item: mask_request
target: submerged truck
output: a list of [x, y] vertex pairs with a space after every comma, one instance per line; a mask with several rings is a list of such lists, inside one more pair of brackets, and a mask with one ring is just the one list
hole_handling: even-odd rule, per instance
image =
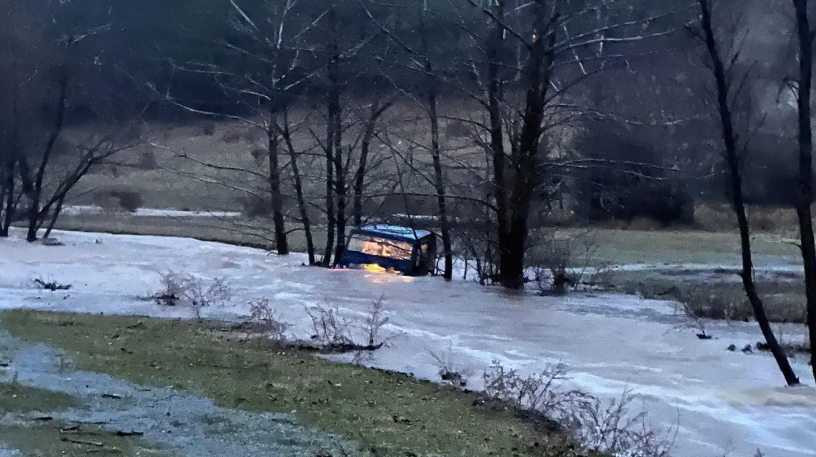
[[414, 276], [421, 276], [434, 272], [434, 264], [436, 256], [436, 234], [426, 230], [417, 230], [407, 227], [384, 224], [368, 224], [354, 229], [350, 232], [344, 252], [337, 264], [338, 268], [361, 268], [372, 271], [385, 272]]

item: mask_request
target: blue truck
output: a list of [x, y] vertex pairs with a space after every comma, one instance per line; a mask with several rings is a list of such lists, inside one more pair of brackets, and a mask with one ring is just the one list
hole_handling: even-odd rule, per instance
[[384, 224], [369, 224], [353, 229], [350, 233], [343, 253], [336, 266], [340, 268], [358, 267], [374, 271], [384, 271], [413, 276], [421, 276], [434, 272], [434, 264], [436, 256], [436, 234], [426, 230], [417, 230], [407, 227]]

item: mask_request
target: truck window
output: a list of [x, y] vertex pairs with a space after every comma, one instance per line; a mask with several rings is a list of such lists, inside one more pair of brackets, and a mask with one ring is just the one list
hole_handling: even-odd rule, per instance
[[408, 242], [396, 241], [378, 237], [355, 234], [350, 237], [348, 245], [348, 250], [386, 258], [402, 260], [411, 260], [412, 245]]

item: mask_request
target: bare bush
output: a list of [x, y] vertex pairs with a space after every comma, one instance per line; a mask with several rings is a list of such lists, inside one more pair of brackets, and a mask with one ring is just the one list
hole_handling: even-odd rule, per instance
[[195, 310], [196, 318], [200, 319], [202, 308], [214, 305], [225, 305], [231, 298], [231, 290], [224, 277], [217, 277], [207, 281], [200, 278], [192, 277], [189, 283], [189, 287], [184, 296]]
[[459, 388], [465, 388], [467, 385], [467, 378], [471, 375], [470, 371], [465, 368], [458, 365], [453, 356], [453, 352], [451, 347], [444, 355], [440, 355], [432, 351], [428, 351], [431, 356], [434, 360], [434, 363], [438, 370], [438, 373], [443, 383]]
[[236, 143], [242, 140], [243, 133], [241, 129], [235, 128], [231, 128], [225, 132], [222, 136], [222, 140], [226, 143]]
[[581, 390], [564, 388], [560, 383], [566, 379], [566, 370], [563, 365], [549, 366], [540, 372], [529, 376], [520, 375], [516, 370], [507, 370], [499, 362], [495, 363], [483, 376], [486, 395], [511, 406], [518, 411], [540, 415], [567, 428], [575, 440], [591, 451], [622, 456], [653, 457], [668, 457], [678, 429], [674, 428], [662, 433], [649, 426], [646, 412], [632, 414], [631, 407], [634, 397], [626, 390], [618, 399], [605, 402]]
[[594, 236], [590, 233], [575, 236], [559, 237], [555, 231], [546, 231], [538, 233], [528, 253], [527, 262], [533, 273], [533, 281], [541, 295], [562, 295], [567, 292], [569, 286], [578, 287], [586, 278], [597, 251], [597, 244]]
[[707, 331], [707, 320], [748, 321], [753, 315], [749, 305], [745, 303], [746, 299], [743, 295], [736, 291], [729, 293], [722, 291], [718, 293], [700, 288], [685, 288], [673, 287], [666, 293], [675, 299], [677, 304], [677, 310], [685, 316], [686, 320], [684, 325], [697, 331], [697, 337], [701, 339], [711, 339], [711, 335]]
[[[381, 297], [373, 301], [366, 318], [361, 322], [348, 319], [341, 316], [339, 308], [327, 305], [323, 306], [319, 305], [306, 310], [312, 324], [312, 332], [311, 339], [317, 343], [322, 351], [333, 352], [373, 351], [383, 347], [386, 342], [379, 335], [381, 329], [390, 319], [383, 317], [385, 298]], [[367, 338], [367, 343], [358, 342], [362, 338]], [[356, 334], [361, 338], [355, 338]]]
[[160, 285], [160, 289], [151, 296], [159, 305], [169, 306], [176, 306], [180, 300], [182, 300], [190, 287], [190, 283], [193, 279], [191, 276], [178, 273], [171, 270], [161, 274]]
[[365, 320], [365, 328], [368, 338], [368, 345], [373, 347], [379, 343], [379, 333], [381, 328], [388, 323], [389, 318], [383, 316], [385, 304], [385, 296], [382, 294], [379, 298], [373, 301], [369, 312]]
[[341, 316], [338, 307], [332, 307], [327, 304], [324, 306], [318, 305], [311, 309], [307, 309], [307, 313], [311, 321], [313, 331], [311, 339], [318, 342], [321, 346], [329, 348], [347, 347], [353, 345], [353, 339], [350, 330], [350, 322]]
[[569, 406], [574, 403], [576, 397], [586, 395], [576, 390], [562, 390], [557, 388], [556, 382], [565, 380], [566, 369], [564, 365], [549, 366], [540, 372], [526, 377], [521, 375], [515, 370], [508, 370], [498, 362], [494, 362], [493, 366], [483, 374], [484, 390], [489, 397], [503, 401], [522, 411], [542, 411], [561, 417], [569, 412]]
[[[774, 329], [776, 335], [780, 346], [788, 357], [793, 357], [799, 354], [811, 354], [811, 349], [807, 331], [790, 331], [783, 325], [776, 325]], [[760, 341], [756, 343], [755, 347], [758, 351], [769, 352], [770, 348], [768, 344]]]
[[290, 325], [282, 320], [279, 312], [274, 309], [267, 298], [260, 299], [249, 301], [250, 314], [249, 312], [248, 320], [253, 323], [259, 325], [262, 330], [271, 334], [274, 340], [282, 342], [286, 340], [286, 333], [289, 329]]
[[118, 200], [119, 206], [129, 212], [134, 212], [142, 206], [144, 202], [140, 193], [136, 191], [120, 190], [111, 191], [110, 195]]
[[577, 440], [591, 450], [621, 456], [654, 457], [669, 457], [671, 448], [676, 437], [677, 429], [673, 428], [664, 432], [655, 431], [648, 423], [646, 410], [642, 410], [635, 415], [630, 412], [634, 398], [629, 391], [624, 391], [619, 398], [605, 403], [591, 396], [580, 399], [573, 410], [573, 415], [566, 421], [572, 426]]
[[462, 218], [468, 223], [458, 223], [453, 229], [453, 250], [456, 256], [462, 260], [465, 266], [463, 273], [463, 279], [468, 281], [468, 275], [471, 270], [475, 270], [477, 282], [482, 285], [489, 285], [497, 282], [499, 270], [499, 256], [496, 248], [497, 244], [492, 228], [477, 216], [470, 215]]
[[213, 136], [216, 132], [216, 124], [213, 122], [209, 122], [204, 125], [202, 130], [204, 135], [207, 136]]
[[266, 156], [268, 153], [267, 149], [261, 148], [256, 148], [251, 151], [251, 155], [254, 162], [256, 166], [260, 167], [264, 165], [265, 163]]
[[143, 152], [139, 156], [138, 161], [136, 167], [143, 170], [155, 170], [160, 168], [159, 164], [155, 156], [155, 154], [152, 150], [148, 150]]
[[241, 197], [238, 200], [239, 205], [241, 206], [242, 212], [246, 217], [251, 219], [269, 217], [272, 212], [272, 203], [270, 198], [252, 194]]
[[150, 297], [158, 304], [166, 306], [175, 306], [183, 302], [192, 306], [195, 312], [196, 318], [201, 319], [201, 309], [213, 305], [223, 305], [231, 299], [231, 290], [224, 277], [219, 277], [208, 280], [191, 275], [178, 273], [171, 270], [161, 274], [160, 289]]

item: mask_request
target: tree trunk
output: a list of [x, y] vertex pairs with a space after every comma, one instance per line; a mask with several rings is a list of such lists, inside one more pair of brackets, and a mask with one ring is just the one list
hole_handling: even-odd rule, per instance
[[325, 194], [327, 234], [325, 247], [323, 255], [322, 264], [325, 267], [330, 267], [334, 245], [335, 228], [334, 195], [334, 161], [333, 157], [334, 133], [334, 127], [332, 107], [329, 103], [326, 142], [324, 149], [326, 160], [326, 185]]
[[428, 111], [431, 133], [431, 151], [434, 173], [434, 181], [439, 217], [440, 228], [444, 259], [443, 278], [447, 281], [452, 280], [453, 258], [450, 230], [448, 219], [445, 184], [441, 160], [441, 154], [438, 111], [438, 81], [433, 75], [433, 65], [429, 56], [429, 47], [424, 19], [425, 11], [423, 11], [422, 20], [422, 33], [421, 44], [424, 57], [424, 65], [427, 81], [427, 95]]
[[522, 126], [517, 148], [516, 161], [513, 165], [513, 185], [510, 197], [510, 231], [504, 241], [504, 245], [500, 244], [500, 281], [504, 287], [516, 289], [523, 287], [524, 281], [524, 257], [528, 232], [528, 221], [536, 184], [541, 180], [538, 158], [547, 92], [549, 87], [550, 69], [553, 59], [553, 49], [555, 45], [555, 32], [548, 29], [543, 5], [535, 3], [536, 12], [535, 29], [540, 34], [530, 47], [530, 55], [526, 70], [526, 85], [525, 108], [522, 120]]
[[10, 227], [14, 220], [16, 211], [16, 198], [15, 194], [16, 190], [15, 179], [16, 168], [14, 159], [10, 156], [3, 165], [4, 169], [2, 186], [3, 192], [2, 191], [3, 199], [0, 199], [0, 205], [3, 205], [3, 217], [0, 221], [0, 237], [8, 237]]
[[298, 163], [298, 157], [291, 139], [289, 128], [288, 111], [284, 110], [284, 126], [281, 132], [287, 147], [289, 153], [293, 176], [297, 203], [305, 238], [309, 265], [315, 265], [315, 249], [308, 210], [303, 190], [302, 179]]
[[[329, 122], [333, 124], [332, 131], [333, 135], [330, 139], [333, 144], [334, 186], [336, 209], [335, 221], [336, 229], [336, 241], [334, 257], [334, 265], [340, 260], [345, 248], [347, 188], [346, 184], [346, 172], [343, 160], [342, 133], [342, 109], [340, 103], [341, 86], [340, 75], [340, 64], [341, 56], [339, 48], [338, 27], [338, 22], [335, 9], [329, 11], [329, 18], [332, 37], [330, 47], [331, 53], [328, 77], [329, 81]], [[331, 248], [327, 243], [327, 250]]]
[[[492, 156], [493, 174], [493, 192], [496, 205], [497, 238], [499, 254], [499, 271], [511, 271], [514, 267], [508, 263], [512, 255], [506, 251], [510, 248], [509, 219], [506, 178], [506, 157], [504, 145], [504, 136], [502, 120], [503, 84], [501, 59], [505, 52], [504, 39], [504, 29], [497, 23], [487, 48], [488, 72], [488, 104], [490, 136], [490, 144]], [[498, 1], [496, 15], [498, 20], [504, 22], [504, 3]]]
[[335, 125], [335, 140], [334, 155], [336, 198], [336, 235], [335, 258], [334, 263], [338, 262], [341, 258], [345, 248], [346, 218], [347, 191], [346, 180], [346, 171], [343, 165], [343, 158], [341, 142], [341, 135], [339, 121], [339, 113]]
[[10, 227], [16, 216], [16, 176], [17, 171], [16, 166], [19, 149], [19, 89], [17, 59], [16, 52], [11, 60], [11, 70], [10, 74], [12, 91], [11, 112], [11, 136], [8, 148], [4, 153], [2, 165], [3, 169], [0, 175], [3, 179], [0, 183], [2, 187], [0, 202], [3, 217], [0, 221], [0, 237], [8, 237]]
[[814, 379], [816, 379], [816, 243], [814, 239], [811, 206], [813, 191], [812, 187], [813, 167], [812, 153], [813, 143], [811, 112], [811, 100], [813, 61], [813, 48], [814, 32], [809, 24], [808, 0], [793, 0], [796, 16], [796, 26], [799, 43], [799, 83], [797, 100], [798, 114], [799, 174], [799, 197], [797, 207], [800, 233], [801, 251], [804, 268], [810, 347], [815, 349], [811, 351], [811, 362]]
[[361, 143], [360, 154], [357, 168], [355, 174], [353, 185], [353, 206], [352, 210], [353, 222], [356, 227], [362, 225], [362, 205], [365, 182], [365, 178], [367, 171], [367, 163], [371, 142], [373, 138], [375, 125], [372, 121], [366, 127]]
[[[279, 255], [288, 255], [289, 253], [283, 210], [279, 161], [279, 152], [280, 144], [278, 132], [271, 124], [267, 130], [267, 137], [268, 141], [267, 146], [269, 173], [269, 183], [272, 211], [276, 250]], [[274, 123], [274, 113], [272, 118], [269, 123]]]
[[58, 198], [56, 203], [52, 214], [43, 236], [45, 238], [49, 238], [51, 233], [54, 228], [63, 207], [65, 198], [65, 195]]
[[786, 355], [777, 341], [765, 312], [764, 305], [757, 291], [754, 276], [749, 223], [745, 206], [736, 135], [731, 107], [729, 103], [730, 89], [723, 60], [714, 33], [712, 21], [710, 0], [699, 0], [701, 12], [701, 22], [707, 51], [711, 60], [715, 80], [722, 137], [726, 154], [726, 160], [729, 171], [732, 202], [738, 221], [741, 248], [742, 266], [741, 276], [745, 292], [753, 309], [755, 317], [766, 341], [788, 385], [800, 384]]
[[[32, 242], [37, 240], [37, 232], [40, 225], [40, 219], [43, 215], [40, 209], [45, 173], [50, 160], [53, 148], [62, 131], [65, 115], [68, 79], [68, 66], [67, 62], [63, 62], [60, 69], [59, 90], [59, 97], [57, 105], [57, 113], [54, 123], [54, 127], [49, 137], [45, 148], [33, 182], [33, 188], [29, 194], [30, 202], [31, 205], [28, 211], [28, 220], [27, 241]], [[20, 156], [20, 163], [21, 165], [26, 161], [25, 157]], [[26, 172], [27, 167], [21, 166], [20, 171]]]

